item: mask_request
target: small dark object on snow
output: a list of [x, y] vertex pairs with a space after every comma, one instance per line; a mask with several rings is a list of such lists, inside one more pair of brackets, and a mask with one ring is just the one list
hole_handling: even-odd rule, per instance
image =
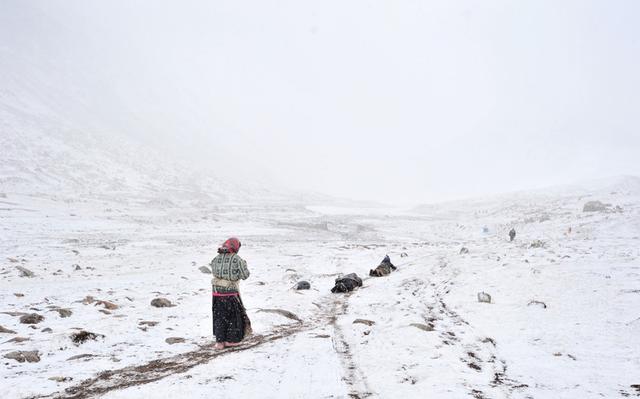
[[60, 308], [56, 308], [52, 310], [55, 311], [57, 311], [60, 317], [62, 318], [66, 318], [71, 316], [72, 315], [72, 311], [70, 309]]
[[166, 343], [171, 345], [179, 343], [183, 343], [186, 341], [185, 338], [179, 337], [168, 337], [170, 338], [166, 338], [165, 341]]
[[479, 292], [477, 295], [478, 302], [485, 303], [491, 303], [492, 300], [491, 295], [488, 294], [484, 292]]
[[44, 317], [38, 314], [34, 313], [30, 314], [29, 314], [21, 316], [19, 320], [21, 324], [37, 324], [43, 321]]
[[535, 300], [531, 300], [527, 305], [527, 306], [536, 305], [540, 306], [544, 309], [548, 308], [547, 307], [546, 303], [539, 301]]
[[351, 323], [354, 324], [364, 324], [368, 326], [371, 326], [375, 324], [375, 322], [371, 320], [361, 319], [356, 319]]
[[16, 266], [16, 267], [20, 272], [20, 276], [23, 277], [34, 277], [35, 275], [33, 272], [28, 269], [21, 266]]
[[377, 277], [381, 277], [390, 274], [392, 270], [393, 271], [397, 270], [397, 267], [396, 267], [392, 264], [388, 255], [387, 255], [380, 264], [374, 269], [370, 270], [369, 275], [372, 276]]
[[337, 278], [335, 281], [335, 286], [331, 290], [332, 293], [343, 293], [352, 291], [356, 288], [362, 286], [362, 279], [358, 277], [356, 273], [351, 273], [341, 277]]
[[88, 340], [95, 340], [98, 338], [104, 338], [104, 335], [86, 331], [85, 330], [81, 330], [81, 331], [71, 334], [71, 338], [74, 343], [77, 344], [81, 344], [87, 341]]
[[207, 274], [211, 274], [212, 272], [210, 268], [209, 270], [209, 268], [205, 266], [201, 266], [200, 268], [199, 266], [199, 269], [202, 273]]
[[469, 249], [465, 247], [462, 247], [459, 252], [461, 254], [467, 254], [469, 253]]
[[516, 232], [514, 228], [513, 228], [509, 231], [509, 235], [510, 241], [513, 241], [516, 235]]
[[310, 283], [306, 281], [300, 281], [296, 284], [295, 289], [298, 290], [306, 290], [310, 289]]
[[433, 324], [429, 323], [427, 326], [427, 324], [417, 323], [411, 323], [410, 326], [415, 327], [424, 331], [428, 331], [427, 332], [435, 330]]
[[286, 310], [280, 309], [259, 309], [258, 312], [261, 312], [278, 314], [285, 317], [299, 322], [302, 323], [302, 321], [298, 316], [291, 312]]
[[156, 298], [151, 301], [151, 305], [155, 307], [161, 308], [164, 307], [171, 307], [175, 306], [175, 305], [171, 303], [171, 301], [165, 298]]
[[401, 259], [403, 257], [408, 257], [408, 254], [406, 252], [402, 252], [400, 255]]
[[38, 351], [15, 351], [4, 355], [4, 357], [10, 359], [15, 360], [21, 363], [27, 362], [31, 363], [40, 362], [40, 357]]

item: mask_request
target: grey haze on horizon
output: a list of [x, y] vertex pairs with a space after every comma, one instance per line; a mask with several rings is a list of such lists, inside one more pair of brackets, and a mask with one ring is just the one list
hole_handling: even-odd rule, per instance
[[350, 2], [250, 1], [61, 1], [5, 0], [0, 3], [0, 89], [32, 107], [47, 107], [67, 124], [108, 134], [116, 131], [162, 148], [199, 166], [227, 174], [232, 170], [245, 179], [269, 179], [296, 190], [311, 190], [342, 197], [404, 203], [416, 203], [540, 187], [614, 175], [640, 173], [640, 1], [354, 1]]

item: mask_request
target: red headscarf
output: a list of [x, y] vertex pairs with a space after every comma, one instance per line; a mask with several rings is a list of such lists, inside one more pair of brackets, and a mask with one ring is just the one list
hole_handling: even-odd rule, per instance
[[222, 245], [218, 250], [218, 253], [237, 253], [239, 250], [241, 246], [241, 242], [237, 238], [233, 237], [225, 241]]

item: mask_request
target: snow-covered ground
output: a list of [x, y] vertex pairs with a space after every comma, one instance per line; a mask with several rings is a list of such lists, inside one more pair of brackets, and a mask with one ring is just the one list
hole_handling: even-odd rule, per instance
[[[118, 202], [86, 195], [81, 200], [4, 189], [0, 199], [0, 326], [16, 333], [0, 333], [1, 398], [51, 397], [160, 398], [344, 398], [351, 397], [412, 398], [610, 398], [640, 395], [640, 350], [640, 180], [627, 178], [592, 185], [441, 204], [411, 209], [357, 209], [287, 205], [191, 205], [169, 206], [160, 202]], [[243, 240], [241, 254], [248, 262], [252, 275], [241, 287], [255, 335], [244, 349], [215, 353], [211, 348], [210, 275], [198, 270], [211, 260], [219, 243], [232, 234]], [[352, 272], [364, 277], [364, 286], [349, 295], [329, 293], [336, 276]], [[369, 278], [367, 273], [388, 253], [399, 270], [386, 277]], [[585, 201], [598, 200], [620, 206], [623, 212], [582, 212]], [[3, 356], [16, 351], [38, 351], [41, 361], [20, 363]], [[76, 345], [69, 336], [80, 329], [102, 335]], [[45, 316], [39, 324], [20, 324], [20, 312]], [[166, 297], [177, 306], [157, 309], [149, 304], [153, 298]], [[296, 291], [291, 288], [298, 280], [309, 280], [312, 290]], [[295, 313], [300, 322], [264, 310], [279, 309]], [[492, 303], [479, 303], [476, 294], [483, 291], [491, 295]], [[22, 277], [17, 265], [33, 271], [35, 277]], [[515, 242], [509, 242], [507, 232], [513, 226], [517, 231]], [[183, 343], [167, 344], [169, 337], [185, 338]], [[63, 318], [56, 308], [69, 309], [73, 314]], [[171, 363], [167, 373], [158, 365]], [[358, 318], [372, 323], [353, 323]], [[531, 247], [539, 239], [542, 247]]]

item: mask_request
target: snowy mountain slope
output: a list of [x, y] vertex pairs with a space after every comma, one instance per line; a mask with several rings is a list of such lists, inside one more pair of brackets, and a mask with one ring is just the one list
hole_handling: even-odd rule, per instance
[[51, 197], [73, 199], [99, 198], [118, 202], [137, 201], [150, 201], [166, 205], [183, 202], [195, 204], [248, 203], [254, 202], [269, 203], [287, 202], [305, 197], [282, 189], [278, 191], [255, 182], [235, 182], [218, 178], [215, 174], [224, 175], [227, 171], [204, 171], [177, 161], [170, 161], [168, 156], [151, 147], [138, 143], [123, 135], [85, 132], [63, 126], [45, 117], [35, 117], [27, 118], [0, 108], [0, 145], [3, 150], [3, 156], [0, 160], [0, 192], [27, 194], [45, 194]]

